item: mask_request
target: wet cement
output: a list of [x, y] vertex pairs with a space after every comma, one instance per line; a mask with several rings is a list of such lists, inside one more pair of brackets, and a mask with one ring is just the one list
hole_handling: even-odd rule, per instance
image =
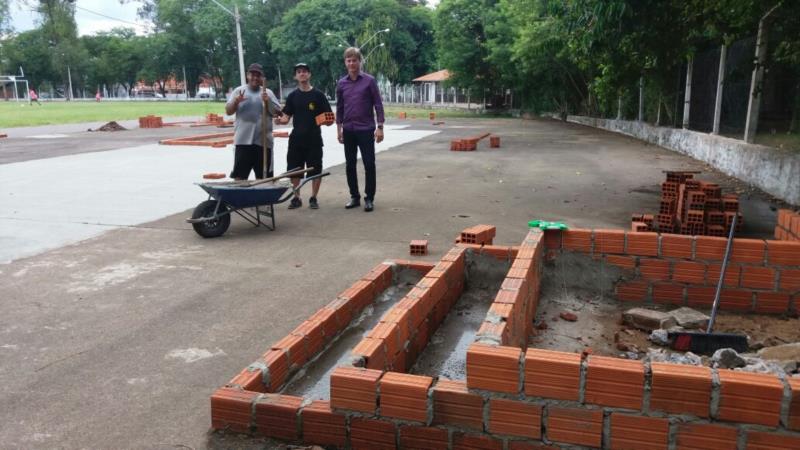
[[374, 303], [363, 310], [359, 317], [354, 320], [351, 324], [330, 343], [328, 347], [318, 354], [317, 359], [311, 361], [302, 369], [296, 373], [281, 392], [287, 394], [302, 396], [308, 401], [313, 400], [328, 400], [330, 396], [330, 375], [337, 367], [349, 364], [351, 356], [350, 351], [379, 321], [382, 316], [398, 301], [406, 295], [422, 277], [421, 273], [414, 270], [400, 268], [394, 276], [393, 285], [380, 294]]
[[467, 255], [466, 264], [466, 279], [464, 291], [431, 338], [427, 346], [409, 372], [411, 373], [451, 379], [464, 379], [466, 375], [466, 360], [467, 348], [475, 341], [475, 336], [483, 321], [512, 263], [505, 261], [501, 261], [489, 256], [476, 255], [470, 251]]

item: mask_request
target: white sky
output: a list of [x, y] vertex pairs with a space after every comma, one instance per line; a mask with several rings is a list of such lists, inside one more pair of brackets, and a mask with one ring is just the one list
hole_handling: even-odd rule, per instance
[[[77, 0], [75, 18], [77, 23], [79, 35], [90, 35], [102, 31], [108, 31], [116, 27], [126, 27], [135, 29], [138, 34], [142, 34], [147, 30], [143, 27], [130, 24], [135, 23], [142, 25], [148, 25], [137, 17], [137, 10], [140, 2], [136, 0], [130, 0], [122, 4], [117, 0]], [[25, 31], [35, 28], [39, 16], [19, 0], [12, 0], [10, 9], [12, 27], [18, 32]], [[440, 0], [428, 0], [429, 6], [434, 7], [438, 4]]]
[[[146, 29], [141, 26], [136, 26], [131, 23], [146, 24], [137, 17], [137, 10], [139, 6], [139, 2], [135, 0], [120, 4], [118, 0], [77, 0], [75, 17], [80, 35], [90, 35], [102, 31], [108, 31], [116, 27], [126, 27], [135, 29], [141, 35]], [[18, 32], [25, 31], [35, 28], [39, 15], [18, 0], [12, 0], [10, 8], [12, 27]]]

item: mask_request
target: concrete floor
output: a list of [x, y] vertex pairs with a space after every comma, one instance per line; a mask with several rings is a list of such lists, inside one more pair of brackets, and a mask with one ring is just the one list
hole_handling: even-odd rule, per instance
[[[443, 132], [387, 151], [378, 156], [378, 191], [374, 213], [341, 208], [348, 197], [343, 165], [333, 167], [321, 190], [319, 210], [279, 211], [277, 231], [257, 230], [237, 218], [222, 239], [202, 240], [183, 221], [194, 204], [185, 204], [186, 211], [148, 223], [114, 230], [81, 242], [1, 265], [0, 366], [0, 440], [3, 448], [163, 448], [261, 444], [259, 440], [220, 441], [209, 433], [209, 395], [293, 328], [379, 262], [389, 258], [407, 257], [410, 239], [429, 239], [430, 255], [423, 259], [434, 261], [447, 251], [460, 230], [481, 223], [497, 225], [497, 244], [516, 244], [525, 236], [529, 219], [563, 220], [575, 227], [629, 227], [630, 213], [655, 211], [664, 169], [707, 170], [704, 165], [679, 154], [616, 135], [555, 121], [489, 120], [451, 120], [436, 128], [423, 121], [392, 121]], [[769, 236], [776, 220], [771, 198], [713, 171], [701, 177], [721, 184], [724, 190], [742, 189], [747, 235]], [[477, 152], [449, 152], [449, 139], [488, 130], [501, 135], [503, 148], [491, 151], [483, 141]]]

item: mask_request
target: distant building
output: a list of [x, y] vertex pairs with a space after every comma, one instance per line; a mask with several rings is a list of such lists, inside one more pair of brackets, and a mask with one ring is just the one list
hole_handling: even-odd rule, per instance
[[421, 103], [443, 103], [443, 96], [445, 93], [444, 82], [450, 78], [450, 74], [448, 70], [444, 69], [418, 77], [412, 80], [415, 86], [419, 86], [422, 96]]

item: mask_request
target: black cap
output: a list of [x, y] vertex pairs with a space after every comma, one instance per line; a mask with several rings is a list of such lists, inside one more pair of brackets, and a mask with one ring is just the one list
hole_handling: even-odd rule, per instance
[[257, 63], [253, 63], [248, 67], [247, 72], [255, 72], [261, 74], [263, 77], [263, 70], [261, 65]]
[[309, 68], [308, 64], [304, 63], [300, 62], [302, 63], [298, 63], [294, 66], [294, 70], [295, 72], [300, 68], [304, 68], [310, 72], [311, 72], [310, 67]]

